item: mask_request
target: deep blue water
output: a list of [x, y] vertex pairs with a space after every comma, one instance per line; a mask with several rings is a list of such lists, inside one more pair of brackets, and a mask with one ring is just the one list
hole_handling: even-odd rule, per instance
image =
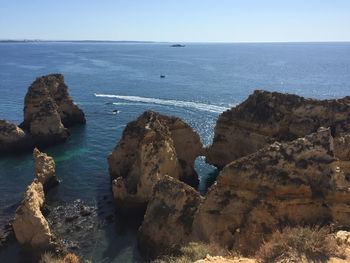
[[[71, 95], [75, 101], [86, 112], [87, 122], [86, 127], [75, 127], [68, 142], [45, 150], [56, 159], [57, 175], [63, 182], [47, 196], [49, 202], [71, 201], [78, 198], [93, 204], [99, 203], [104, 195], [110, 195], [110, 184], [106, 158], [120, 138], [125, 125], [144, 111], [149, 109], [181, 117], [198, 131], [205, 145], [210, 144], [216, 119], [221, 111], [242, 101], [255, 89], [262, 89], [293, 93], [308, 97], [323, 99], [343, 97], [350, 94], [350, 43], [341, 43], [245, 44], [189, 44], [184, 48], [172, 48], [167, 44], [69, 43], [1, 43], [0, 48], [0, 119], [7, 119], [19, 124], [23, 118], [23, 100], [28, 87], [37, 76], [55, 72], [63, 73]], [[31, 154], [0, 158], [0, 225], [13, 216], [13, 211], [25, 188], [33, 179], [34, 174]], [[84, 256], [96, 262], [134, 262], [138, 258], [135, 243], [135, 228], [122, 225], [117, 222], [112, 226], [101, 227], [96, 232], [96, 243], [83, 251]], [[203, 178], [212, 169], [199, 160], [196, 169]], [[119, 114], [111, 114], [114, 109], [120, 110]], [[15, 248], [5, 254], [14, 254]], [[0, 253], [0, 259], [6, 256]], [[166, 74], [166, 78], [159, 77]]]

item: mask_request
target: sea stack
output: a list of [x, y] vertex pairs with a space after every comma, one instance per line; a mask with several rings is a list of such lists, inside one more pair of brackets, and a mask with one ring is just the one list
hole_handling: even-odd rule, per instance
[[216, 124], [214, 138], [212, 145], [208, 149], [207, 158], [207, 162], [216, 166], [221, 169], [229, 163], [239, 158], [255, 152], [258, 150], [275, 141], [290, 141], [307, 135], [317, 131], [318, 128], [322, 126], [331, 128], [332, 135], [336, 138], [345, 132], [350, 132], [350, 97], [346, 97], [342, 99], [328, 100], [320, 100], [308, 99], [295, 95], [257, 90], [239, 105], [222, 113], [219, 118]]
[[21, 126], [29, 132], [37, 145], [47, 145], [66, 140], [68, 138], [69, 134], [67, 127], [77, 124], [83, 124], [86, 122], [84, 114], [74, 103], [68, 93], [68, 88], [64, 81], [63, 75], [59, 74], [50, 74], [50, 75], [39, 77], [30, 86], [24, 100], [24, 120]]
[[193, 186], [198, 186], [198, 177], [194, 169], [194, 161], [196, 157], [203, 154], [203, 149], [198, 134], [193, 131], [191, 127], [178, 118], [165, 116], [155, 112], [147, 111], [140, 116], [136, 121], [130, 122], [124, 130], [122, 138], [108, 159], [110, 174], [113, 180], [113, 190], [114, 196], [119, 206], [124, 207], [145, 207], [150, 199], [155, 184], [166, 175], [183, 181]]
[[17, 240], [21, 245], [29, 246], [36, 251], [43, 251], [52, 248], [52, 235], [47, 221], [41, 212], [41, 208], [43, 207], [45, 198], [43, 186], [36, 178], [28, 187], [25, 192], [23, 200], [21, 204], [18, 208], [16, 212], [14, 220], [13, 225], [14, 232]]
[[35, 146], [48, 146], [65, 141], [70, 136], [67, 127], [77, 124], [86, 124], [85, 116], [83, 112], [73, 101], [68, 92], [68, 88], [64, 81], [63, 74], [50, 74], [50, 75], [39, 77], [30, 86], [24, 100], [24, 120], [19, 127], [11, 123], [4, 120], [0, 120], [0, 153], [15, 152], [20, 152], [28, 150], [32, 150]]
[[40, 152], [36, 147], [33, 152], [33, 156], [35, 168], [35, 173], [36, 177], [40, 183], [42, 183], [43, 186], [45, 191], [58, 184], [59, 182], [55, 174], [55, 163], [52, 157], [48, 156], [46, 153]]
[[17, 240], [21, 245], [28, 246], [39, 252], [56, 248], [58, 245], [52, 233], [48, 222], [41, 211], [44, 205], [45, 199], [45, 192], [51, 187], [57, 184], [58, 182], [55, 172], [55, 163], [53, 158], [35, 148], [33, 152], [33, 156], [35, 169], [35, 178], [31, 184], [26, 189], [21, 205], [17, 208], [12, 226]]

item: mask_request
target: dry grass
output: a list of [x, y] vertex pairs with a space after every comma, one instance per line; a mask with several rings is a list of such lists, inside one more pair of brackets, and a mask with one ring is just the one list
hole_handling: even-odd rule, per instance
[[262, 245], [256, 254], [257, 261], [262, 263], [273, 262], [300, 262], [304, 259], [311, 261], [321, 262], [325, 261], [332, 256], [344, 258], [344, 251], [341, 246], [338, 245], [335, 238], [331, 235], [328, 228], [310, 227], [298, 227], [292, 228], [288, 227], [281, 231], [276, 231], [267, 242]]
[[181, 248], [178, 254], [173, 256], [168, 256], [162, 257], [152, 262], [155, 263], [191, 263], [197, 260], [204, 259], [208, 254], [211, 255], [215, 255], [215, 256], [219, 255], [221, 256], [228, 255], [228, 251], [224, 250], [218, 246], [212, 244], [208, 244], [192, 242], [187, 245]]
[[81, 262], [79, 258], [79, 257], [72, 253], [70, 253], [66, 255], [62, 258], [58, 258], [56, 257], [51, 253], [44, 253], [41, 257], [40, 263], [77, 263]]

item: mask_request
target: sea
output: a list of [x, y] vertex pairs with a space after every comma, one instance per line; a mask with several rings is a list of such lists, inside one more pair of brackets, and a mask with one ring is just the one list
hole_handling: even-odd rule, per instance
[[[52, 73], [63, 73], [72, 98], [86, 114], [87, 125], [72, 127], [70, 139], [65, 143], [44, 150], [56, 160], [56, 173], [61, 183], [47, 195], [47, 203], [52, 204], [63, 204], [79, 200], [93, 206], [108, 206], [108, 221], [101, 214], [101, 220], [90, 235], [80, 237], [90, 240], [76, 251], [84, 258], [96, 262], [143, 262], [138, 252], [136, 235], [139, 222], [130, 216], [126, 218], [115, 210], [111, 197], [111, 188], [107, 158], [120, 139], [127, 123], [136, 119], [143, 111], [152, 110], [164, 114], [178, 116], [191, 125], [199, 134], [204, 145], [210, 145], [213, 137], [215, 123], [220, 113], [242, 102], [256, 89], [292, 93], [309, 98], [322, 99], [334, 99], [350, 95], [350, 43], [240, 43], [232, 44], [186, 43], [185, 47], [171, 47], [171, 43], [68, 42], [28, 42], [24, 43], [0, 43], [0, 118], [19, 124], [23, 119], [23, 102], [28, 88], [36, 77]], [[35, 178], [31, 152], [15, 155], [0, 157], [0, 229], [13, 216], [27, 186]], [[203, 156], [196, 159], [196, 169], [201, 181], [199, 191], [205, 195], [207, 182], [216, 174], [215, 168], [205, 163]], [[18, 245], [11, 244], [0, 252], [0, 262], [28, 262], [27, 256]]]

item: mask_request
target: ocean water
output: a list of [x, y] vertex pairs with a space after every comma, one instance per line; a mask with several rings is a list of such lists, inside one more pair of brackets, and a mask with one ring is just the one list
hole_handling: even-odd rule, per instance
[[[184, 48], [172, 48], [166, 43], [143, 44], [137, 43], [0, 43], [0, 119], [5, 119], [19, 124], [23, 118], [23, 101], [28, 87], [37, 76], [58, 72], [63, 73], [71, 95], [75, 101], [86, 113], [87, 122], [86, 126], [73, 128], [71, 137], [68, 142], [46, 149], [46, 152], [55, 158], [57, 169], [57, 175], [63, 182], [47, 196], [48, 203], [70, 202], [79, 199], [97, 206], [103, 206], [106, 198], [110, 200], [111, 192], [107, 161], [107, 157], [118, 141], [126, 124], [148, 109], [184, 118], [200, 135], [204, 145], [211, 144], [215, 122], [220, 112], [241, 102], [255, 89], [293, 93], [307, 97], [320, 99], [339, 98], [350, 94], [350, 43], [302, 43], [258, 44], [189, 44]], [[118, 214], [113, 214], [114, 222], [101, 224], [94, 233], [94, 242], [80, 250], [83, 256], [96, 262], [131, 262], [140, 261], [136, 244], [137, 223], [128, 225]], [[32, 157], [30, 153], [0, 158], [0, 226], [12, 217], [26, 187], [33, 179], [34, 175]], [[19, 248], [15, 246], [11, 246], [0, 254], [0, 262], [25, 262]], [[214, 168], [204, 164], [203, 158], [198, 158], [196, 168], [201, 178], [201, 191], [205, 191], [205, 180]], [[113, 205], [108, 202], [109, 208], [113, 212]], [[119, 110], [119, 114], [113, 114], [113, 110]], [[131, 217], [125, 221], [133, 221]]]

